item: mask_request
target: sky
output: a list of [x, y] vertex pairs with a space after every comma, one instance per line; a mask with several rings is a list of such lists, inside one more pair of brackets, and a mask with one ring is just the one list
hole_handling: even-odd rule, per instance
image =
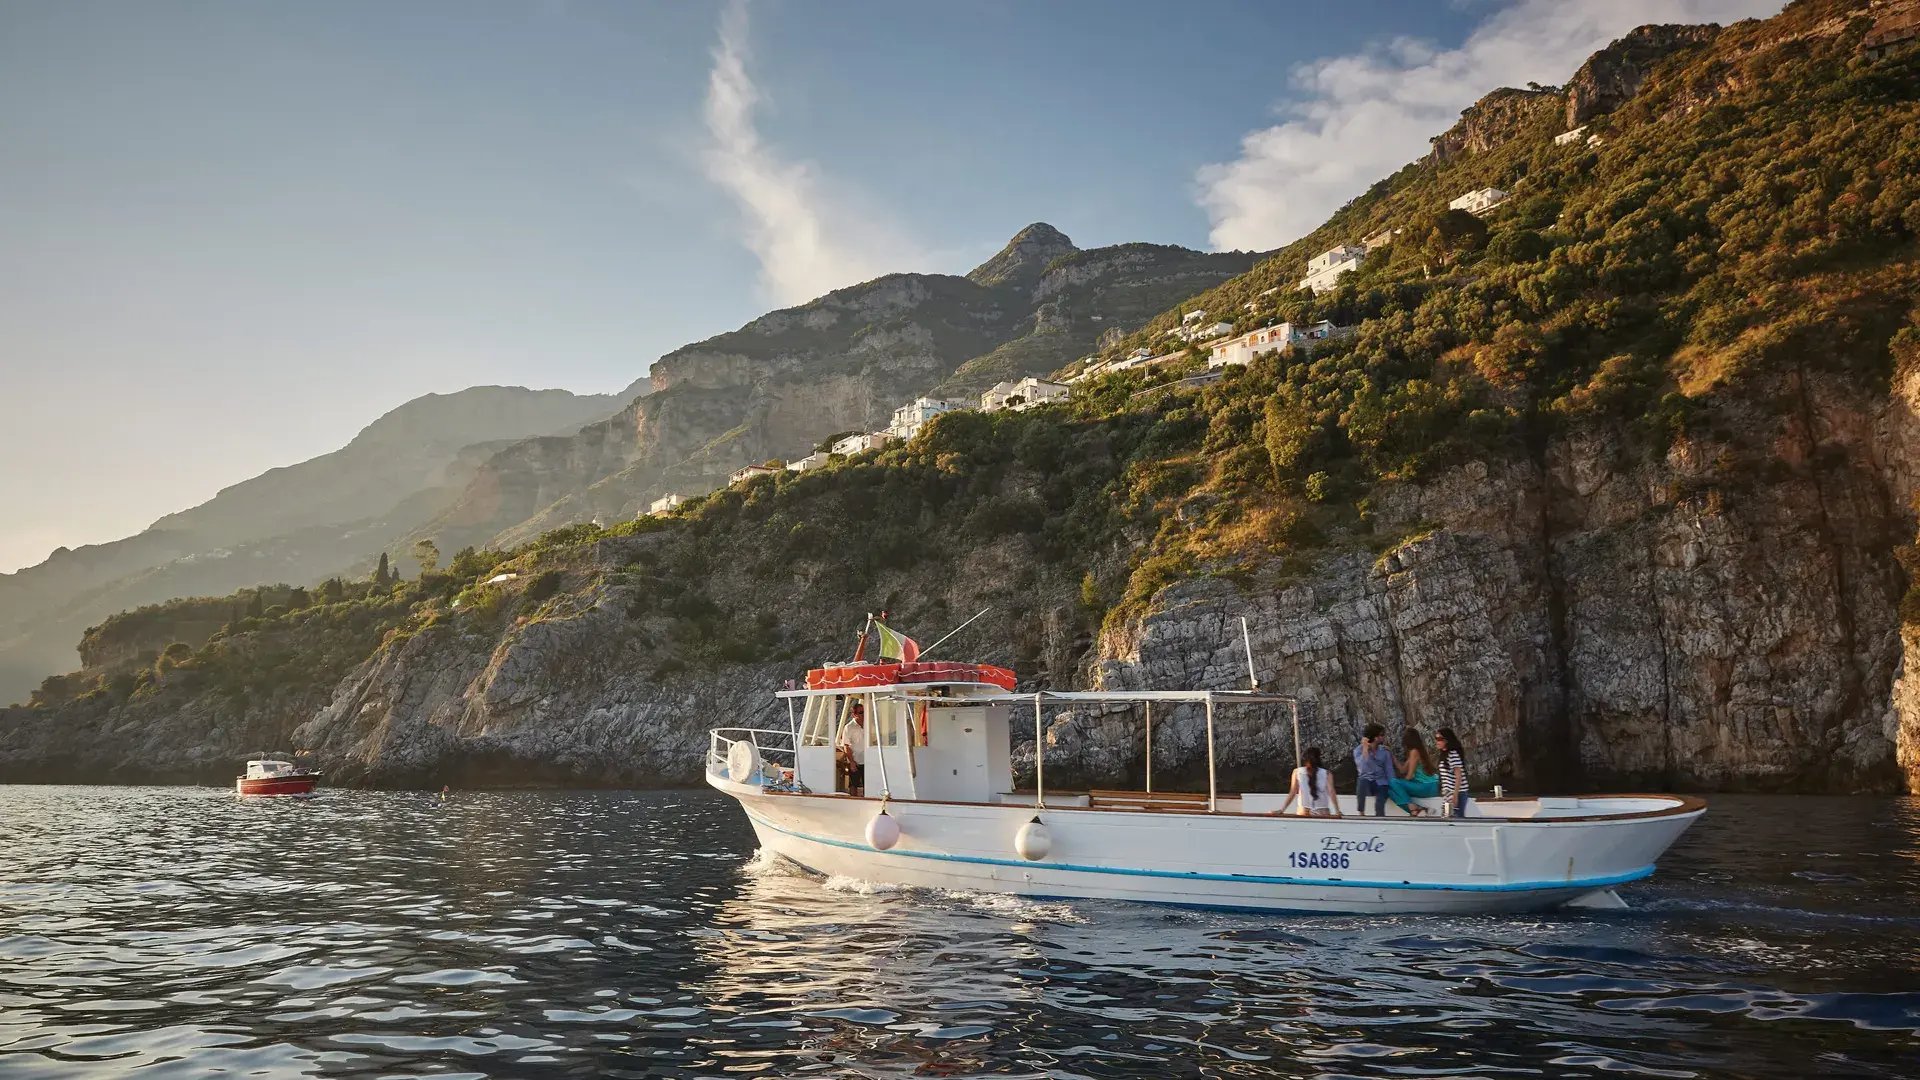
[[1489, 88], [1564, 81], [1589, 53], [1639, 23], [1721, 21], [1772, 14], [1780, 0], [1364, 0], [1313, 2], [1078, 0], [902, 4], [872, 0], [639, 3], [574, 0], [294, 4], [9, 0], [0, 14], [0, 573], [40, 561], [55, 547], [115, 540], [255, 474], [336, 449], [380, 414], [417, 395], [491, 383], [609, 393], [635, 381], [659, 355], [839, 287], [892, 271], [965, 273], [1028, 223], [1047, 220], [1085, 247], [1136, 240], [1254, 251], [1282, 246], [1407, 160]]

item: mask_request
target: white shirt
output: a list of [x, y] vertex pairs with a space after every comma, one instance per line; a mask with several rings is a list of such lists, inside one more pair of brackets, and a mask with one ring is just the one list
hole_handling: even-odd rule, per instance
[[855, 755], [856, 759], [864, 755], [868, 745], [868, 736], [864, 724], [850, 719], [841, 729], [838, 745], [847, 749]]
[[1334, 807], [1335, 792], [1331, 773], [1323, 768], [1319, 770], [1317, 778], [1318, 792], [1317, 797], [1308, 786], [1308, 769], [1303, 766], [1293, 770], [1293, 782], [1299, 787], [1296, 813], [1305, 816], [1324, 811], [1330, 813]]

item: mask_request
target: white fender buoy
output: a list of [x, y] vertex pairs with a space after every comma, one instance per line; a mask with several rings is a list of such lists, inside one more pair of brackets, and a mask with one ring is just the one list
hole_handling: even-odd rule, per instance
[[744, 784], [756, 779], [759, 775], [761, 763], [757, 748], [749, 741], [736, 741], [728, 748], [726, 769], [728, 778], [734, 782]]
[[1039, 817], [1036, 816], [1020, 828], [1015, 837], [1014, 846], [1017, 853], [1023, 858], [1029, 861], [1036, 861], [1046, 858], [1051, 849], [1051, 838], [1049, 830]]
[[866, 829], [866, 837], [870, 846], [879, 851], [889, 850], [896, 845], [900, 837], [900, 829], [897, 821], [883, 810], [870, 821]]

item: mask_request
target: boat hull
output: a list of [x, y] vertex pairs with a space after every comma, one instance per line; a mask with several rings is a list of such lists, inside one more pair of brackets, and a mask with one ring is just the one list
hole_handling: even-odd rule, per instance
[[315, 793], [319, 779], [318, 775], [305, 775], [264, 778], [236, 778], [236, 791], [238, 795], [251, 797], [272, 796], [311, 796]]
[[[1572, 903], [1605, 906], [1614, 887], [1652, 875], [1654, 861], [1699, 816], [1700, 810], [1590, 820], [1517, 821], [1504, 819], [1314, 818], [1049, 808], [1011, 805], [893, 802], [886, 810], [899, 826], [899, 841], [887, 851], [876, 850], [867, 840], [867, 825], [880, 810], [877, 800], [775, 793], [713, 777], [712, 783], [740, 800], [763, 847], [815, 872], [877, 883], [1046, 897], [1107, 899], [1201, 907], [1327, 913], [1448, 913], [1541, 911]], [[1050, 850], [1040, 859], [1022, 858], [1014, 838], [1037, 815], [1050, 835]]]

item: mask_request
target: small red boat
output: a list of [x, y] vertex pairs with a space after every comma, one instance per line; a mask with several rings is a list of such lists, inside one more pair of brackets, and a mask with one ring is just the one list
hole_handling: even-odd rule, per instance
[[262, 756], [246, 761], [246, 773], [236, 779], [236, 792], [242, 796], [310, 796], [314, 794], [321, 774], [284, 759]]

